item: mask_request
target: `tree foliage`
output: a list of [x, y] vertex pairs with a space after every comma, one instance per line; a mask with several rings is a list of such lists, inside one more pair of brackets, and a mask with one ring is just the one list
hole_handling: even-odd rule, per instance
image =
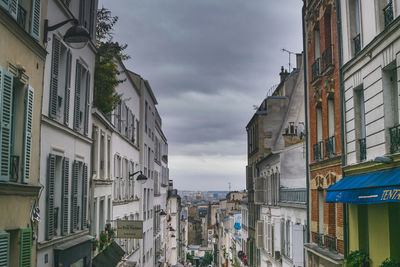
[[111, 11], [103, 7], [97, 11], [96, 38], [96, 44], [97, 52], [95, 65], [94, 86], [94, 105], [105, 114], [109, 114], [117, 105], [121, 99], [121, 95], [116, 93], [115, 89], [118, 84], [123, 82], [123, 80], [119, 80], [117, 75], [119, 74], [117, 64], [118, 60], [122, 61], [131, 58], [123, 52], [127, 48], [127, 44], [122, 44], [113, 41], [113, 29], [118, 20], [118, 16], [112, 16]]
[[212, 263], [213, 259], [213, 257], [212, 253], [211, 253], [207, 251], [202, 259], [204, 264], [208, 265]]

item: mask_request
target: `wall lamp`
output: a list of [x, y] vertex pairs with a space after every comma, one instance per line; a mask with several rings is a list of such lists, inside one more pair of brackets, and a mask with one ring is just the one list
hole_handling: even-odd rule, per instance
[[143, 175], [142, 171], [138, 171], [133, 173], [131, 173], [133, 174], [129, 173], [129, 178], [130, 178], [139, 173], [140, 173], [138, 177], [137, 176], [136, 181], [143, 183], [145, 183], [146, 182], [148, 178], [144, 175]]
[[48, 25], [48, 21], [46, 18], [44, 21], [44, 37], [43, 42], [46, 43], [47, 41], [48, 36], [48, 32], [53, 31], [70, 22], [73, 22], [74, 25], [67, 30], [63, 38], [64, 42], [68, 44], [71, 48], [78, 49], [85, 47], [87, 43], [90, 39], [90, 35], [89, 33], [83, 26], [79, 25], [79, 23], [77, 19], [69, 19], [51, 26]]
[[160, 211], [160, 215], [163, 216], [167, 215], [167, 214], [162, 208]]

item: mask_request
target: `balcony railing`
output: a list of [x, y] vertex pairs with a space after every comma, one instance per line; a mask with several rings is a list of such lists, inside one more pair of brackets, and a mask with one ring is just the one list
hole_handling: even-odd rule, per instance
[[337, 249], [337, 241], [336, 237], [331, 237], [326, 235], [325, 238], [325, 244], [326, 248], [330, 250], [331, 251], [335, 251], [336, 253]]
[[315, 81], [320, 75], [320, 58], [317, 58], [312, 65], [312, 81]]
[[320, 247], [324, 247], [324, 235], [320, 233], [314, 233], [315, 237], [316, 244]]
[[26, 15], [27, 13], [25, 9], [20, 5], [18, 5], [17, 16], [17, 22], [21, 27], [25, 29], [26, 21]]
[[393, 21], [393, 5], [391, 0], [383, 9], [384, 21], [385, 28], [386, 27]]
[[307, 199], [307, 192], [305, 188], [297, 188], [293, 189], [283, 188], [284, 189], [280, 189], [280, 202], [284, 202], [297, 203], [303, 204], [306, 203]]
[[361, 50], [361, 45], [360, 34], [356, 35], [353, 39], [354, 51], [354, 55], [357, 55]]
[[333, 59], [333, 45], [329, 45], [322, 54], [321, 65], [321, 71], [323, 72], [330, 66], [334, 64]]
[[325, 139], [325, 156], [327, 157], [331, 157], [335, 155], [336, 155], [335, 142], [335, 136], [328, 137], [330, 138]]
[[390, 151], [392, 154], [398, 152], [400, 149], [400, 125], [396, 125], [396, 126], [389, 128], [390, 140]]
[[10, 180], [15, 181], [19, 180], [18, 179], [19, 161], [19, 156], [12, 155], [10, 158]]
[[321, 141], [317, 142], [317, 143], [313, 145], [314, 159], [315, 161], [319, 161], [323, 159], [323, 141]]
[[359, 142], [359, 160], [362, 161], [366, 160], [366, 138], [362, 138], [358, 140]]

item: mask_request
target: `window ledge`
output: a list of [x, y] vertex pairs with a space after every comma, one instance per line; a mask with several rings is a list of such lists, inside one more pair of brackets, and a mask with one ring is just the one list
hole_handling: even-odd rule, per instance
[[8, 182], [0, 181], [0, 195], [11, 195], [26, 196], [30, 196], [37, 197], [42, 186], [39, 185], [25, 184], [13, 182]]
[[100, 179], [93, 179], [94, 184], [97, 185], [112, 185], [113, 181], [114, 180]]
[[139, 201], [139, 199], [137, 198], [135, 199], [119, 200], [113, 200], [113, 205], [117, 206], [118, 205], [122, 205], [137, 201]]
[[37, 249], [41, 249], [61, 243], [66, 243], [67, 241], [76, 239], [82, 236], [90, 234], [88, 230], [80, 230], [80, 231], [73, 233], [68, 234], [70, 235], [62, 236], [57, 236], [52, 239], [53, 240], [46, 241], [42, 241], [37, 243]]

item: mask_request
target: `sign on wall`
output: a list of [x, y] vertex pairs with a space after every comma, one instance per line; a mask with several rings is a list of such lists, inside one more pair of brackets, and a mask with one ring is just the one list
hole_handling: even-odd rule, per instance
[[143, 221], [129, 220], [117, 220], [117, 238], [143, 239]]

